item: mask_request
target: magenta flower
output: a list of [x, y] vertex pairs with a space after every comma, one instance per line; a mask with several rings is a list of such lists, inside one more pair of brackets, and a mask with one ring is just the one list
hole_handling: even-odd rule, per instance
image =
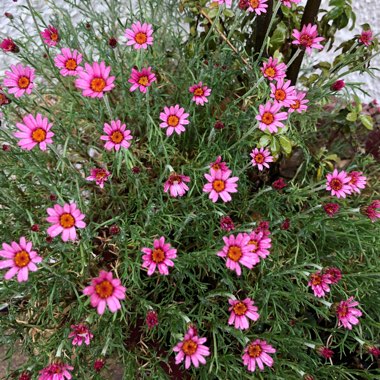
[[362, 32], [359, 37], [359, 42], [365, 45], [365, 46], [369, 46], [373, 40], [373, 34], [372, 30], [365, 30], [367, 31], [362, 31]]
[[190, 182], [190, 177], [174, 173], [171, 173], [167, 181], [165, 182], [164, 187], [164, 191], [166, 194], [169, 190], [172, 197], [178, 197], [176, 196], [182, 197], [189, 189], [185, 182]]
[[257, 339], [251, 343], [245, 348], [243, 358], [242, 356], [244, 365], [248, 367], [248, 371], [253, 372], [256, 370], [256, 363], [258, 366], [260, 371], [264, 371], [264, 364], [268, 366], [268, 367], [272, 367], [273, 363], [272, 357], [268, 355], [276, 352], [276, 350], [264, 340]]
[[0, 47], [4, 52], [8, 53], [7, 52], [17, 53], [19, 52], [19, 48], [13, 40], [12, 38], [6, 38], [0, 43]]
[[95, 360], [94, 363], [93, 367], [95, 371], [99, 373], [102, 369], [105, 366], [106, 362], [104, 358], [99, 358]]
[[57, 29], [54, 27], [50, 25], [45, 29], [41, 32], [41, 34], [46, 45], [47, 44], [49, 46], [56, 46], [59, 41], [60, 41], [60, 37]]
[[259, 129], [263, 131], [267, 130], [271, 133], [274, 133], [278, 131], [278, 128], [283, 128], [284, 124], [280, 121], [285, 120], [289, 117], [288, 116], [287, 112], [279, 112], [282, 106], [278, 103], [273, 104], [269, 101], [264, 105], [259, 105], [259, 115], [256, 116], [256, 118], [259, 122]]
[[234, 193], [238, 192], [236, 182], [240, 179], [237, 177], [230, 177], [232, 170], [224, 171], [211, 169], [209, 174], [203, 174], [208, 181], [209, 182], [203, 186], [203, 192], [210, 193], [209, 197], [215, 204], [220, 196], [224, 203], [232, 200], [230, 193]]
[[156, 75], [152, 72], [151, 71], [151, 67], [147, 67], [149, 68], [144, 68], [143, 67], [141, 71], [139, 71], [134, 68], [132, 68], [130, 79], [127, 81], [133, 85], [130, 88], [130, 92], [132, 92], [138, 89], [143, 93], [146, 93], [147, 89], [147, 87], [150, 87], [153, 82], [157, 80]]
[[16, 65], [10, 65], [11, 71], [5, 71], [5, 77], [3, 85], [8, 88], [8, 92], [18, 98], [24, 95], [25, 93], [29, 95], [34, 87], [35, 70], [33, 68], [26, 66], [24, 67], [21, 63]]
[[204, 106], [203, 105], [208, 101], [207, 97], [211, 95], [211, 89], [209, 88], [201, 82], [197, 84], [192, 85], [189, 89], [189, 92], [193, 94], [192, 101], [193, 101], [198, 105]]
[[222, 157], [220, 156], [218, 156], [216, 160], [214, 162], [210, 163], [210, 168], [215, 170], [216, 171], [221, 170], [219, 171], [225, 172], [229, 170], [228, 166], [227, 166], [226, 162], [222, 162]]
[[279, 79], [276, 84], [270, 83], [271, 92], [270, 97], [274, 99], [275, 103], [279, 103], [282, 106], [289, 107], [293, 104], [296, 99], [295, 88], [294, 86], [291, 86], [291, 81], [289, 80], [284, 81], [284, 79]]
[[99, 185], [101, 189], [102, 188], [104, 187], [104, 182], [107, 181], [110, 175], [110, 172], [105, 169], [101, 168], [93, 168], [92, 170], [91, 168], [90, 176], [86, 177], [86, 180], [91, 181], [96, 181], [96, 185]]
[[312, 53], [312, 49], [314, 48], [319, 50], [324, 48], [320, 43], [321, 41], [326, 40], [322, 37], [318, 37], [317, 25], [307, 24], [309, 25], [304, 25], [301, 31], [294, 29], [292, 34], [296, 41], [292, 41], [292, 44], [299, 45], [304, 48], [309, 55]]
[[252, 158], [251, 162], [253, 166], [257, 166], [260, 171], [261, 171], [265, 168], [263, 167], [269, 168], [269, 163], [274, 161], [273, 160], [273, 156], [272, 158], [271, 153], [268, 149], [266, 149], [262, 147], [259, 149], [257, 148], [253, 149], [250, 155]]
[[291, 8], [292, 4], [292, 3], [297, 4], [301, 2], [301, 0], [281, 0], [282, 5], [287, 6], [285, 7]]
[[350, 182], [349, 180], [348, 184], [350, 187], [352, 192], [360, 193], [362, 188], [363, 190], [366, 186], [367, 178], [361, 174], [364, 174], [361, 172], [356, 171], [348, 172], [348, 176], [350, 176]]
[[84, 345], [89, 345], [91, 340], [93, 337], [93, 335], [87, 326], [83, 324], [78, 324], [76, 325], [71, 325], [72, 330], [68, 336], [70, 339], [73, 338], [72, 343], [72, 345], [76, 345], [80, 346], [84, 343], [86, 344]]
[[235, 228], [232, 218], [228, 216], [223, 216], [220, 220], [220, 228], [223, 230], [228, 232], [235, 229]]
[[269, 57], [268, 62], [264, 62], [262, 67], [261, 70], [265, 78], [266, 78], [271, 81], [273, 80], [277, 80], [277, 81], [286, 77], [286, 72], [287, 68], [285, 63], [278, 63], [278, 60], [273, 58], [274, 57]]
[[69, 48], [61, 48], [61, 54], [56, 56], [54, 60], [56, 67], [60, 69], [60, 74], [63, 76], [77, 76], [79, 72], [83, 71], [83, 67], [79, 66], [82, 61], [82, 55], [76, 50], [71, 51]]
[[159, 239], [155, 239], [153, 243], [153, 249], [144, 247], [140, 250], [146, 254], [142, 256], [143, 261], [142, 268], [148, 268], [148, 276], [152, 275], [156, 269], [157, 265], [160, 274], [165, 275], [169, 275], [168, 267], [174, 267], [174, 262], [171, 260], [176, 258], [177, 249], [171, 247], [170, 243], [165, 243], [165, 237], [161, 236]]
[[14, 241], [9, 245], [6, 243], [1, 244], [3, 248], [0, 252], [0, 257], [5, 258], [5, 260], [0, 260], [0, 269], [10, 268], [4, 276], [4, 280], [8, 280], [12, 278], [17, 274], [17, 282], [24, 282], [28, 280], [29, 270], [33, 272], [37, 271], [38, 267], [34, 264], [42, 262], [42, 258], [38, 256], [37, 252], [32, 250], [32, 242], [27, 242], [25, 237], [21, 237], [19, 243]]
[[328, 203], [324, 205], [323, 206], [324, 210], [329, 217], [333, 217], [339, 210], [340, 208], [339, 204], [333, 203]]
[[16, 137], [20, 140], [18, 144], [22, 149], [29, 150], [33, 149], [37, 145], [39, 145], [39, 148], [44, 151], [47, 149], [47, 144], [53, 144], [52, 138], [54, 135], [54, 133], [50, 131], [52, 125], [45, 116], [45, 119], [41, 114], [37, 114], [35, 118], [31, 113], [23, 117], [23, 123], [17, 123], [16, 125], [19, 131], [15, 132], [14, 135]]
[[344, 80], [338, 80], [331, 85], [331, 90], [334, 91], [338, 91], [342, 90], [345, 86], [345, 84]]
[[356, 325], [360, 322], [357, 317], [361, 317], [362, 313], [359, 309], [355, 308], [360, 304], [351, 297], [345, 301], [341, 301], [337, 307], [336, 312], [338, 320], [338, 327], [342, 326], [347, 329], [352, 330], [352, 325]]
[[207, 338], [200, 338], [193, 327], [189, 327], [189, 328], [185, 335], [183, 340], [176, 345], [173, 349], [174, 352], [177, 352], [175, 359], [176, 364], [181, 363], [185, 358], [185, 368], [188, 369], [192, 363], [197, 369], [199, 366], [199, 364], [206, 364], [206, 359], [204, 358], [210, 355], [209, 348], [203, 344], [207, 341]]
[[287, 183], [286, 182], [283, 178], [280, 178], [278, 179], [272, 183], [272, 187], [277, 190], [280, 190], [286, 187], [287, 187]]
[[250, 238], [248, 234], [243, 234], [239, 233], [236, 238], [233, 234], [228, 237], [224, 236], [223, 240], [225, 244], [221, 251], [216, 254], [220, 257], [226, 257], [226, 267], [236, 272], [239, 277], [241, 274], [241, 269], [240, 264], [248, 268], [248, 269], [252, 269], [254, 265], [258, 263], [259, 259], [251, 252], [254, 247], [248, 243]]
[[250, 252], [251, 251], [255, 257], [258, 263], [260, 259], [265, 259], [270, 253], [269, 249], [271, 248], [271, 238], [268, 237], [269, 233], [265, 233], [264, 231], [253, 231], [249, 234], [246, 234], [249, 238], [248, 244], [251, 246]]
[[369, 219], [373, 222], [380, 218], [380, 200], [375, 200], [368, 206], [363, 208], [363, 211], [364, 215], [368, 216]]
[[310, 275], [310, 279], [307, 285], [311, 287], [313, 291], [315, 296], [319, 298], [323, 297], [327, 294], [326, 293], [330, 292], [329, 284], [333, 283], [332, 282], [329, 275], [324, 273], [323, 275], [320, 271], [318, 271]]
[[258, 15], [260, 15], [262, 13], [267, 13], [267, 11], [268, 5], [266, 4], [268, 0], [248, 0], [247, 3], [248, 6], [247, 11], [250, 12], [254, 12]]
[[342, 276], [340, 269], [334, 267], [330, 267], [325, 270], [324, 273], [330, 277], [331, 284], [335, 284], [339, 282], [341, 280]]
[[316, 351], [317, 351], [318, 354], [326, 359], [330, 359], [334, 354], [334, 351], [328, 348], [329, 347], [320, 346], [322, 347], [318, 347]]
[[62, 240], [65, 242], [69, 240], [74, 241], [77, 236], [76, 231], [76, 227], [81, 229], [86, 227], [86, 224], [83, 220], [85, 217], [77, 207], [76, 203], [67, 203], [62, 206], [58, 204], [54, 205], [54, 208], [48, 208], [47, 211], [48, 215], [47, 221], [52, 224], [47, 231], [48, 235], [53, 238], [62, 233]]
[[125, 29], [125, 36], [127, 40], [127, 46], [133, 45], [134, 49], [147, 49], [149, 45], [153, 45], [153, 29], [151, 24], [146, 23], [142, 24], [138, 20], [136, 23], [132, 24], [131, 29]]
[[309, 106], [305, 105], [310, 101], [307, 99], [305, 99], [307, 92], [295, 91], [296, 98], [292, 104], [290, 106], [288, 110], [288, 113], [292, 113], [296, 111], [296, 112], [301, 113], [307, 110]]
[[164, 107], [164, 112], [160, 112], [160, 119], [164, 122], [160, 123], [160, 128], [167, 128], [166, 133], [167, 136], [171, 136], [175, 131], [178, 135], [185, 131], [185, 127], [184, 126], [190, 123], [187, 119], [189, 115], [188, 113], [185, 113], [185, 110], [177, 104], [178, 105], [168, 107]]
[[131, 131], [126, 129], [126, 125], [122, 124], [120, 120], [111, 121], [109, 126], [109, 124], [104, 122], [104, 126], [103, 131], [107, 134], [100, 137], [101, 140], [107, 141], [105, 145], [104, 144], [105, 149], [110, 150], [114, 149], [117, 151], [119, 151], [121, 147], [128, 149], [130, 145], [128, 141], [134, 139], [131, 135]]
[[157, 312], [153, 310], [149, 310], [146, 315], [146, 323], [149, 329], [151, 329], [158, 325], [159, 324]]
[[332, 173], [327, 174], [326, 190], [331, 191], [331, 195], [339, 198], [341, 197], [345, 198], [347, 194], [350, 195], [352, 191], [351, 187], [349, 183], [351, 179], [343, 169], [340, 173], [336, 168]]
[[108, 272], [101, 270], [98, 277], [91, 280], [91, 285], [84, 288], [83, 293], [86, 295], [90, 296], [91, 307], [97, 308], [98, 315], [102, 315], [105, 311], [107, 305], [109, 309], [113, 313], [122, 308], [119, 300], [124, 300], [125, 296], [126, 288], [121, 285], [121, 281], [117, 278], [113, 278], [112, 272]]
[[82, 89], [82, 95], [86, 97], [96, 98], [102, 98], [105, 92], [110, 91], [115, 87], [114, 80], [115, 82], [115, 77], [110, 75], [111, 66], [106, 66], [104, 61], [99, 63], [95, 62], [91, 65], [85, 62], [85, 70], [78, 72], [78, 77], [75, 81], [75, 85], [77, 89]]
[[72, 379], [72, 376], [70, 372], [75, 368], [65, 363], [54, 363], [49, 365], [40, 371], [39, 370], [39, 375], [38, 380], [63, 380], [67, 379], [68, 380]]
[[254, 300], [247, 298], [241, 301], [232, 299], [228, 301], [231, 306], [230, 306], [229, 310], [231, 314], [229, 318], [228, 323], [230, 325], [234, 324], [234, 328], [243, 330], [249, 328], [249, 323], [248, 319], [251, 319], [253, 321], [257, 321], [260, 315], [257, 313], [258, 309], [254, 304]]

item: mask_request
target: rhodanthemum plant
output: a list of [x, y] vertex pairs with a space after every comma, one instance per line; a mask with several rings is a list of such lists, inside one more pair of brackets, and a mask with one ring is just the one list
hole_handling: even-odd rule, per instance
[[[374, 379], [378, 377], [378, 251], [380, 244], [380, 192], [376, 132], [377, 104], [363, 105], [359, 95], [366, 90], [346, 77], [347, 73], [356, 71], [372, 75], [371, 60], [377, 53], [377, 31], [365, 27], [362, 34], [351, 36], [334, 62], [320, 64], [320, 50], [330, 48], [332, 31], [325, 26], [333, 19], [330, 11], [323, 13], [310, 0], [305, 8], [300, 1], [199, 1], [149, 0], [136, 4], [119, 0], [95, 2], [71, 0], [47, 1], [51, 13], [42, 13], [31, 0], [22, 5], [15, 5], [0, 46], [12, 63], [0, 76], [1, 127], [0, 132], [0, 308], [1, 378], [50, 380], [81, 379], [252, 379]], [[309, 53], [315, 62], [312, 70], [305, 62]]]

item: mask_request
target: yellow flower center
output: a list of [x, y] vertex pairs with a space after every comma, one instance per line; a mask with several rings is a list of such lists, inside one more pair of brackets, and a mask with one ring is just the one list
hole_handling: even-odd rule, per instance
[[240, 302], [233, 306], [233, 310], [236, 315], [240, 316], [245, 315], [248, 309], [246, 305], [242, 302]]
[[274, 120], [274, 116], [273, 114], [269, 112], [265, 112], [262, 116], [262, 122], [267, 125], [268, 125], [272, 124]]
[[110, 137], [110, 138], [113, 143], [117, 144], [121, 143], [124, 138], [124, 136], [122, 132], [118, 130], [117, 130], [113, 132], [112, 133]]
[[269, 77], [274, 77], [276, 73], [276, 72], [273, 67], [267, 67], [264, 72], [265, 72], [265, 74]]
[[167, 120], [168, 125], [172, 127], [176, 127], [179, 123], [179, 119], [178, 117], [174, 115], [170, 115]]
[[225, 182], [222, 180], [215, 180], [212, 185], [213, 189], [217, 192], [222, 192], [225, 188]]
[[281, 89], [277, 89], [275, 92], [275, 98], [276, 100], [281, 101], [285, 100], [286, 96], [286, 92], [285, 91]]
[[57, 41], [59, 37], [57, 33], [51, 33], [50, 36], [51, 40], [56, 41]]
[[311, 281], [313, 286], [316, 286], [321, 285], [322, 281], [322, 277], [320, 275], [316, 274], [312, 274], [311, 277]]
[[143, 32], [140, 32], [135, 35], [135, 41], [139, 44], [141, 45], [147, 42], [147, 34]]
[[71, 58], [69, 58], [65, 63], [65, 68], [69, 70], [75, 70], [77, 67], [77, 63], [75, 59]]
[[256, 344], [251, 344], [248, 349], [248, 353], [251, 358], [256, 358], [260, 356], [262, 352], [262, 349], [260, 345]]
[[75, 219], [74, 218], [70, 213], [63, 213], [60, 217], [60, 225], [64, 228], [69, 228], [73, 227], [75, 223]]
[[194, 95], [198, 96], [202, 96], [204, 93], [203, 89], [200, 87], [199, 87], [195, 89], [194, 94]]
[[44, 129], [40, 128], [36, 128], [32, 133], [32, 135], [31, 136], [34, 141], [39, 143], [45, 140], [46, 138], [46, 131]]
[[158, 249], [154, 249], [152, 253], [152, 260], [156, 263], [158, 264], [163, 262], [165, 259], [165, 254], [163, 250], [159, 248]]
[[29, 86], [30, 82], [29, 78], [25, 76], [21, 76], [18, 80], [18, 87], [22, 89], [26, 89]]
[[103, 90], [106, 86], [106, 81], [102, 78], [95, 78], [91, 80], [90, 87], [94, 92], [99, 92], [103, 91]]
[[139, 84], [145, 86], [147, 86], [149, 82], [149, 80], [147, 76], [141, 76], [138, 81]]
[[291, 108], [297, 110], [295, 109], [299, 109], [301, 104], [299, 100], [295, 100], [293, 104], [290, 106]]
[[236, 246], [230, 246], [228, 250], [227, 257], [236, 262], [240, 261], [239, 260], [242, 256], [242, 251], [240, 247]]
[[190, 356], [194, 354], [196, 352], [198, 345], [194, 341], [190, 339], [191, 340], [186, 340], [183, 344], [182, 349], [185, 354], [186, 355]]
[[105, 299], [111, 296], [113, 293], [114, 288], [111, 282], [107, 280], [105, 280], [95, 286], [95, 290], [99, 297], [103, 299]]
[[263, 154], [259, 153], [258, 152], [255, 156], [255, 158], [254, 158], [256, 163], [260, 164], [264, 162], [265, 160], [265, 158]]
[[14, 262], [17, 267], [22, 268], [28, 265], [31, 260], [29, 254], [24, 250], [17, 252], [14, 257]]
[[258, 0], [249, 0], [249, 2], [250, 6], [254, 9], [258, 8], [260, 4], [260, 1]]
[[250, 240], [248, 243], [248, 245], [253, 245], [254, 247], [252, 250], [252, 252], [256, 252], [258, 248], [258, 242], [255, 240]]

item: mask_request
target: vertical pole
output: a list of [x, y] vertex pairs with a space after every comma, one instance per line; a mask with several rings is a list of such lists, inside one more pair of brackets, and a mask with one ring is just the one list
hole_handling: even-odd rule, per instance
[[261, 48], [264, 42], [264, 39], [266, 35], [267, 30], [270, 24], [271, 19], [273, 12], [273, 6], [274, 0], [270, 0], [266, 3], [268, 4], [267, 12], [263, 14], [256, 18], [256, 35], [254, 47], [255, 53], [260, 51]]

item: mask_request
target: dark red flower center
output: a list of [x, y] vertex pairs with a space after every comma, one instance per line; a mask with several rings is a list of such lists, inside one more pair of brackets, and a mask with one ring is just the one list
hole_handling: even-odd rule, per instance
[[114, 288], [114, 287], [110, 281], [106, 280], [103, 281], [95, 286], [95, 290], [99, 297], [103, 299], [105, 299], [109, 297], [113, 294]]
[[311, 47], [313, 43], [313, 37], [307, 34], [302, 34], [300, 38], [300, 44], [303, 46], [307, 47]]
[[171, 174], [173, 175], [170, 175], [168, 180], [171, 185], [175, 184], [179, 184], [183, 181], [182, 180], [180, 176], [176, 174]]
[[333, 190], [338, 191], [342, 189], [343, 185], [342, 181], [340, 179], [336, 178], [335, 178], [331, 180], [330, 185]]
[[26, 266], [30, 263], [31, 259], [30, 258], [29, 253], [24, 250], [20, 250], [22, 251], [17, 252], [14, 257], [14, 263], [17, 267], [22, 268]]

